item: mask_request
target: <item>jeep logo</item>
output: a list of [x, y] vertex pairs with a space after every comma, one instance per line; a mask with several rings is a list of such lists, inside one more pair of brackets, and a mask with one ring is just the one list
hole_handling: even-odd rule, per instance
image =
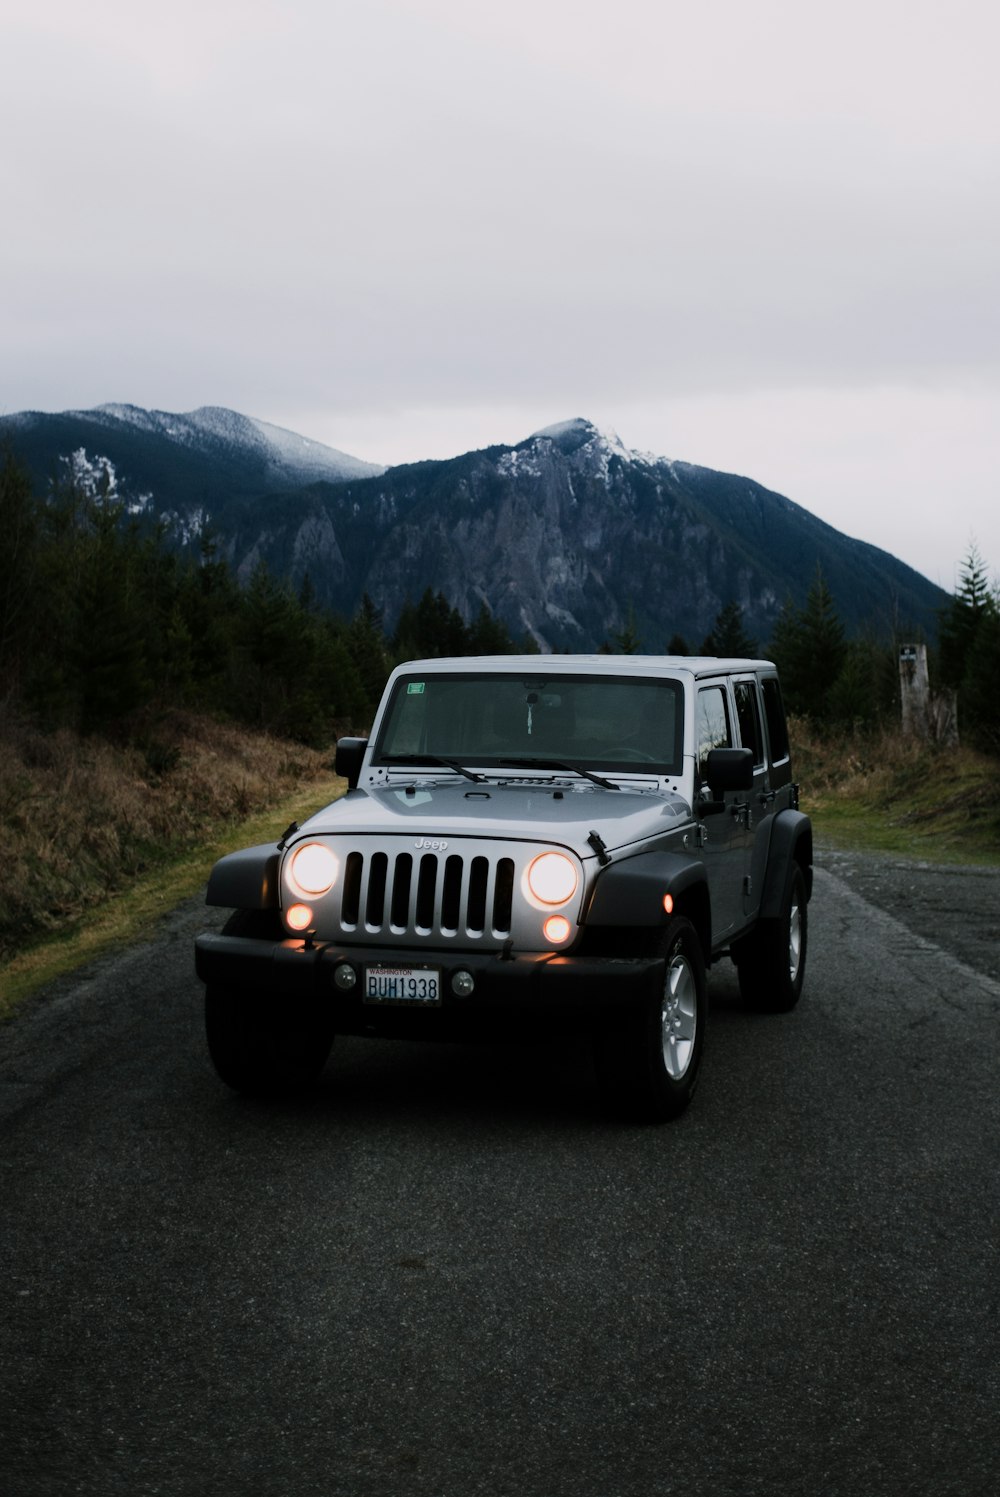
[[420, 838], [415, 841], [414, 846], [416, 850], [439, 852], [447, 851], [448, 841], [441, 839]]

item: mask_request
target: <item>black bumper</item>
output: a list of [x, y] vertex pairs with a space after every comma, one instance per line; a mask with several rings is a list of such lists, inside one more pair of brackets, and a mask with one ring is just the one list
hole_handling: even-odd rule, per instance
[[[596, 1011], [633, 1004], [658, 991], [663, 971], [662, 958], [603, 958], [545, 953], [504, 956], [498, 953], [446, 952], [393, 948], [356, 948], [291, 939], [278, 942], [210, 933], [196, 938], [196, 972], [204, 983], [238, 990], [255, 989], [280, 1000], [332, 1002], [338, 1027], [348, 1033], [407, 1028], [411, 1017], [421, 1026], [474, 1015], [500, 1018], [504, 1013], [540, 1017], [546, 1012], [566, 1009]], [[443, 998], [440, 1005], [395, 1005], [362, 1002], [364, 967], [373, 964], [439, 968]], [[454, 994], [450, 981], [459, 971], [472, 974], [475, 987], [466, 997]], [[358, 977], [354, 988], [345, 992], [334, 980], [335, 971], [346, 962]]]

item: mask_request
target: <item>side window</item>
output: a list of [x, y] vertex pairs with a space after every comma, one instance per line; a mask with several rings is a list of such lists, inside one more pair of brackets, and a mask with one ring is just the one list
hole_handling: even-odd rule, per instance
[[772, 778], [772, 785], [788, 783], [791, 777], [790, 762], [790, 751], [786, 721], [779, 683], [776, 676], [765, 676], [762, 681], [764, 708], [772, 766], [785, 765], [785, 773], [776, 779]]
[[743, 680], [734, 683], [734, 692], [741, 744], [753, 751], [755, 767], [763, 766], [765, 758], [759, 706], [755, 680]]
[[712, 749], [732, 746], [732, 736], [725, 689], [721, 686], [711, 686], [699, 690], [697, 716], [697, 748], [699, 777], [704, 782], [708, 754]]

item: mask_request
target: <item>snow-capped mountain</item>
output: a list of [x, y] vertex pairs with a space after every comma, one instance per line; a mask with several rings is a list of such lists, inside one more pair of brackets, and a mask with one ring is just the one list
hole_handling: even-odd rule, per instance
[[69, 413], [104, 424], [110, 431], [121, 425], [162, 436], [200, 452], [239, 454], [244, 459], [254, 453], [260, 460], [269, 479], [298, 484], [319, 481], [335, 482], [382, 473], [385, 467], [369, 463], [275, 425], [220, 407], [206, 406], [185, 414], [150, 411], [131, 405], [105, 404], [91, 411]]
[[88, 410], [49, 414], [28, 411], [0, 419], [0, 433], [6, 433], [38, 480], [45, 483], [57, 470], [54, 460], [82, 450], [91, 464], [107, 460], [117, 472], [119, 485], [150, 495], [156, 512], [182, 513], [236, 497], [253, 497], [319, 482], [339, 482], [381, 474], [385, 469], [272, 424], [220, 407], [203, 407], [185, 414], [143, 409], [131, 404], [107, 404]]
[[315, 490], [280, 510], [256, 503], [226, 512], [225, 531], [231, 560], [244, 577], [262, 557], [276, 571], [298, 578], [306, 571], [325, 602], [349, 613], [366, 592], [382, 610], [390, 627], [407, 599], [415, 602], [427, 587], [439, 591], [471, 621], [484, 601], [517, 637], [527, 631], [543, 650], [590, 650], [632, 621], [646, 649], [661, 652], [675, 632], [699, 643], [728, 602], [741, 605], [747, 632], [766, 642], [787, 597], [801, 606], [820, 566], [847, 628], [889, 633], [893, 621], [933, 631], [945, 595], [925, 578], [886, 553], [845, 536], [788, 499], [746, 479], [628, 449], [617, 435], [579, 418], [544, 428], [517, 445], [492, 447], [449, 460], [392, 467], [379, 477]]
[[27, 413], [0, 423], [41, 487], [61, 464], [91, 484], [110, 463], [115, 493], [133, 509], [165, 519], [178, 546], [196, 543], [207, 524], [242, 580], [261, 562], [298, 586], [307, 572], [318, 601], [350, 615], [367, 592], [391, 629], [404, 603], [433, 588], [471, 620], [484, 602], [516, 637], [528, 632], [543, 649], [591, 650], [631, 621], [647, 651], [662, 651], [674, 633], [698, 644], [727, 603], [741, 605], [745, 630], [765, 644], [786, 598], [801, 606], [819, 566], [848, 630], [870, 628], [883, 638], [894, 625], [933, 633], [945, 593], [886, 552], [850, 539], [789, 500], [748, 479], [629, 449], [616, 434], [579, 417], [545, 427], [519, 443], [383, 470], [238, 413], [209, 407], [181, 416], [126, 406], [52, 416]]

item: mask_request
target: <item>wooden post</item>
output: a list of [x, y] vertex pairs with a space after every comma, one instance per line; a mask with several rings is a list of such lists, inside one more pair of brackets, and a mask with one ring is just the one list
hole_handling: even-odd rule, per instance
[[899, 668], [902, 710], [902, 727], [904, 735], [925, 738], [929, 737], [929, 716], [928, 712], [929, 682], [926, 644], [902, 644], [899, 651]]
[[930, 692], [926, 644], [902, 644], [899, 651], [899, 667], [902, 713], [903, 734], [957, 746], [958, 741], [956, 693], [952, 690]]

